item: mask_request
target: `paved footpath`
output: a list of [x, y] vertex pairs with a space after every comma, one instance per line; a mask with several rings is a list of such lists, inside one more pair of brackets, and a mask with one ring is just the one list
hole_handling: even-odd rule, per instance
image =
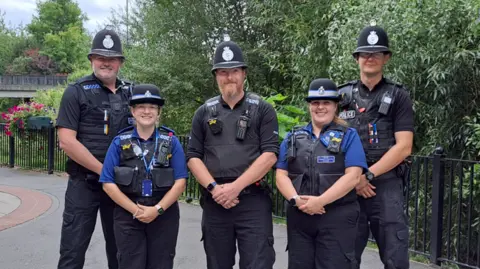
[[[41, 173], [21, 171], [5, 168], [0, 168], [0, 269], [49, 269], [56, 268], [59, 255], [58, 254], [65, 188], [67, 182], [65, 177]], [[200, 228], [201, 210], [198, 206], [181, 203], [181, 213], [180, 230], [175, 261], [175, 269], [189, 269], [206, 268], [205, 256], [200, 239]], [[86, 256], [85, 269], [93, 269], [106, 268], [105, 248], [99, 220], [96, 229]], [[286, 245], [286, 228], [282, 225], [275, 225], [274, 229], [276, 256], [275, 269], [287, 269], [287, 254], [284, 250]], [[382, 265], [376, 251], [367, 249], [363, 256], [362, 269], [381, 269]], [[410, 269], [424, 269], [432, 267], [412, 262]]]

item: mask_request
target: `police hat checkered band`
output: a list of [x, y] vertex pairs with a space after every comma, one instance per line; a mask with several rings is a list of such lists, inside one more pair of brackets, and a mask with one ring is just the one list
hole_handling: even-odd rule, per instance
[[372, 48], [376, 49], [380, 49], [389, 50], [388, 47], [379, 45], [373, 45], [369, 46], [361, 46], [356, 49], [357, 51], [361, 51], [363, 49], [369, 49], [371, 50]]
[[227, 66], [229, 67], [227, 68], [234, 68], [230, 66], [234, 66], [237, 67], [244, 66], [245, 64], [244, 62], [236, 61], [230, 61], [228, 62], [224, 62], [215, 64], [215, 66], [217, 66], [221, 67], [222, 65]]
[[338, 91], [336, 90], [332, 90], [326, 89], [322, 91], [318, 90], [309, 90], [307, 99], [308, 98], [320, 98], [318, 97], [327, 98], [338, 98]]
[[107, 57], [112, 57], [125, 58], [121, 53], [113, 50], [101, 49], [92, 49], [88, 55], [93, 55], [93, 54], [102, 56]]
[[151, 99], [157, 99], [161, 100], [162, 98], [159, 96], [151, 95], [147, 96], [146, 94], [136, 94], [138, 95], [133, 95], [131, 99], [134, 100], [142, 99], [146, 98]]

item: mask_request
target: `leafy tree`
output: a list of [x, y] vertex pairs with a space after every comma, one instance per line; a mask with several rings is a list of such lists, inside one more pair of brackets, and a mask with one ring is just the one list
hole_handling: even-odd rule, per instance
[[19, 48], [23, 49], [22, 42], [25, 37], [21, 35], [22, 33], [18, 34], [12, 29], [7, 26], [4, 21], [5, 13], [0, 10], [0, 41], [1, 39], [0, 46], [0, 76], [6, 71], [8, 65], [12, 63], [13, 59], [15, 58], [23, 52], [23, 50], [19, 50]]
[[431, 153], [436, 145], [444, 146], [449, 156], [459, 156], [468, 157], [472, 153], [465, 145], [471, 131], [462, 118], [466, 115], [475, 115], [478, 110], [475, 100], [478, 100], [479, 70], [478, 62], [479, 56], [478, 46], [479, 42], [477, 19], [480, 1], [461, 0], [455, 1], [417, 1], [401, 0], [397, 1], [343, 1], [332, 5], [333, 20], [328, 29], [329, 50], [332, 56], [330, 74], [338, 83], [358, 78], [358, 69], [351, 55], [356, 45], [355, 39], [361, 29], [373, 19], [388, 31], [393, 57], [387, 68], [385, 75], [405, 84], [409, 88], [416, 114], [416, 128], [415, 147], [417, 152], [427, 154]]
[[88, 18], [81, 11], [77, 4], [71, 0], [50, 0], [43, 2], [38, 2], [37, 6], [38, 16], [34, 16], [31, 23], [27, 27], [28, 30], [39, 44], [41, 48], [41, 54], [48, 56], [55, 61], [57, 67], [57, 71], [63, 73], [70, 73], [77, 67], [81, 68], [87, 66], [88, 62], [85, 56], [89, 45], [89, 38], [83, 27], [83, 22]]
[[89, 49], [89, 39], [78, 26], [73, 26], [64, 31], [57, 34], [47, 34], [45, 37], [43, 48], [41, 52], [46, 55], [55, 60], [57, 66], [57, 70], [62, 73], [72, 73], [76, 67], [88, 65], [88, 60], [86, 56]]
[[34, 16], [31, 22], [27, 27], [28, 30], [41, 45], [48, 34], [56, 35], [67, 31], [71, 27], [78, 27], [83, 34], [83, 22], [87, 20], [86, 15], [82, 13], [77, 3], [70, 0], [47, 0], [46, 2], [37, 2], [37, 8], [38, 16]]

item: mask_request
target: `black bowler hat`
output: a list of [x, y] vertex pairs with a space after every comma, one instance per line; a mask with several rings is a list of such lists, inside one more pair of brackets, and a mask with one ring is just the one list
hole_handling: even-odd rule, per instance
[[98, 55], [106, 57], [116, 57], [124, 59], [121, 41], [117, 33], [112, 30], [108, 29], [103, 29], [96, 34], [92, 42], [91, 52], [88, 55], [89, 60], [91, 55]]
[[239, 68], [237, 67], [248, 68], [244, 61], [243, 54], [241, 49], [235, 42], [231, 41], [224, 41], [218, 45], [215, 51], [212, 70], [213, 73], [216, 69], [223, 68]]
[[130, 99], [129, 106], [133, 106], [137, 104], [141, 104], [146, 103], [151, 104], [155, 104], [159, 106], [163, 106], [165, 101], [160, 95], [160, 91], [158, 87], [154, 85], [150, 84], [137, 84], [139, 85], [134, 85], [132, 91], [132, 96]]
[[336, 85], [332, 80], [323, 78], [319, 78], [312, 81], [309, 86], [308, 95], [305, 99], [308, 103], [309, 102], [313, 100], [332, 100], [338, 102], [340, 97], [339, 96], [338, 90]]
[[379, 52], [390, 53], [388, 36], [384, 29], [375, 25], [375, 23], [371, 23], [373, 25], [365, 27], [360, 33], [357, 42], [357, 47], [353, 53], [353, 56], [356, 57], [360, 52], [373, 53]]

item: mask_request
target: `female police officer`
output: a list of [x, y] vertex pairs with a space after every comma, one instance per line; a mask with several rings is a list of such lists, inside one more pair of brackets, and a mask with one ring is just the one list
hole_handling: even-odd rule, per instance
[[363, 170], [367, 167], [364, 152], [358, 135], [355, 130], [347, 127], [345, 123], [336, 116], [337, 106], [339, 99], [337, 87], [330, 79], [317, 79], [311, 82], [307, 98], [311, 119], [310, 123], [289, 133], [281, 145], [279, 159], [277, 164], [276, 181], [278, 189], [288, 201], [290, 205], [287, 210], [287, 229], [288, 235], [289, 269], [324, 269], [355, 268], [355, 244], [356, 226], [359, 213], [359, 207], [354, 189]]
[[159, 89], [155, 85], [134, 85], [130, 101], [131, 111], [136, 121], [136, 128], [131, 127], [122, 131], [114, 139], [107, 153], [100, 180], [106, 193], [117, 203], [114, 213], [114, 229], [118, 251], [119, 269], [143, 268], [172, 269], [179, 226], [179, 209], [177, 200], [185, 188], [187, 173], [184, 153], [178, 139], [173, 135], [173, 131], [165, 127], [157, 129], [155, 125], [164, 102], [159, 93]]

